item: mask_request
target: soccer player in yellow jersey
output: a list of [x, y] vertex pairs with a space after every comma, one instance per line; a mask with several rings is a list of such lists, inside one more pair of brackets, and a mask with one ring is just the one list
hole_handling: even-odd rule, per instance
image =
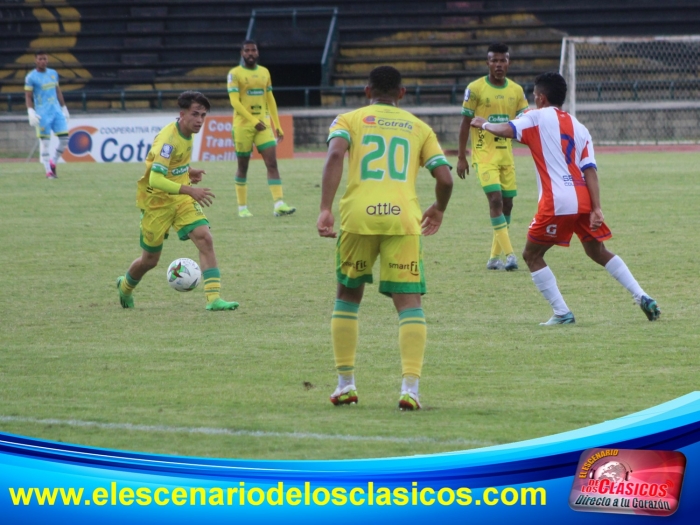
[[276, 104], [272, 91], [271, 78], [268, 70], [257, 64], [259, 54], [255, 41], [245, 39], [241, 48], [242, 64], [230, 70], [227, 80], [227, 87], [231, 104], [234, 110], [232, 132], [236, 153], [238, 169], [235, 177], [236, 191], [239, 209], [239, 217], [253, 217], [247, 206], [247, 175], [253, 143], [263, 158], [267, 171], [267, 179], [274, 203], [274, 215], [278, 217], [292, 214], [297, 210], [283, 202], [282, 183], [277, 165], [276, 152], [276, 141], [271, 125], [271, 119], [274, 124], [278, 141], [282, 141], [285, 136], [279, 121]]
[[[331, 125], [328, 140], [329, 149], [323, 171], [321, 204], [317, 227], [320, 236], [336, 238], [332, 205], [341, 180], [345, 153], [349, 152], [348, 184], [340, 203], [340, 233], [336, 250], [337, 295], [331, 321], [331, 332], [339, 384], [329, 400], [335, 405], [357, 403], [354, 374], [355, 356], [358, 337], [358, 312], [366, 283], [373, 283], [372, 266], [380, 258], [380, 293], [391, 297], [399, 315], [399, 342], [403, 379], [398, 408], [404, 410], [419, 409], [418, 383], [421, 375], [426, 338], [426, 324], [420, 296], [426, 292], [422, 255], [421, 234], [432, 235], [439, 230], [452, 190], [452, 178], [449, 165], [433, 131], [423, 122], [397, 105], [405, 93], [399, 71], [389, 66], [380, 66], [371, 71], [365, 93], [370, 102], [369, 106], [338, 116]], [[436, 180], [436, 201], [421, 215], [415, 187], [420, 166], [425, 166]]]
[[220, 296], [220, 275], [208, 221], [200, 206], [211, 206], [214, 195], [209, 188], [197, 188], [190, 185], [199, 183], [206, 172], [191, 167], [192, 135], [200, 131], [210, 104], [207, 98], [199, 92], [187, 91], [179, 95], [180, 118], [162, 129], [156, 137], [146, 159], [146, 171], [137, 184], [137, 205], [142, 211], [140, 244], [143, 251], [140, 257], [133, 261], [125, 275], [116, 279], [120, 302], [123, 308], [134, 308], [133, 291], [146, 273], [157, 266], [165, 238], [170, 228], [175, 228], [181, 240], [191, 239], [199, 251], [200, 263], [203, 274], [206, 309], [211, 311], [234, 310], [240, 305], [236, 302], [226, 302]]
[[[518, 269], [517, 261], [508, 233], [514, 198], [517, 194], [514, 163], [511, 140], [495, 136], [481, 130], [473, 131], [471, 142], [472, 166], [488, 199], [491, 221], [494, 232], [490, 257], [487, 263], [487, 269], [496, 270], [504, 269], [510, 271]], [[463, 117], [460, 129], [457, 170], [458, 176], [463, 179], [469, 172], [466, 147], [470, 132], [470, 122], [475, 116], [483, 118], [492, 123], [505, 123], [515, 118], [527, 110], [528, 104], [521, 86], [506, 77], [509, 64], [509, 49], [506, 44], [493, 44], [488, 48], [487, 61], [490, 74], [469, 84], [465, 92], [462, 113]], [[505, 265], [500, 258], [501, 253], [506, 255]]]

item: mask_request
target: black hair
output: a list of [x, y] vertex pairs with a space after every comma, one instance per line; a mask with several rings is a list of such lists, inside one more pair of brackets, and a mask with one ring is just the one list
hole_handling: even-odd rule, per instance
[[394, 67], [385, 65], [374, 68], [369, 75], [369, 86], [375, 94], [380, 95], [398, 96], [401, 86], [402, 80], [400, 72]]
[[209, 111], [211, 106], [209, 101], [207, 97], [200, 92], [196, 91], [184, 91], [178, 98], [178, 106], [182, 109], [189, 109], [194, 102], [203, 106]]
[[538, 75], [535, 80], [535, 86], [540, 92], [546, 96], [550, 104], [557, 107], [561, 107], [566, 99], [567, 89], [566, 79], [556, 71], [552, 71]]
[[48, 54], [45, 50], [41, 49], [39, 49], [35, 51], [34, 55], [35, 57], [41, 55], [48, 55]]
[[488, 48], [487, 52], [500, 53], [505, 54], [509, 52], [509, 48], [506, 44], [502, 43], [492, 43]]
[[241, 45], [241, 51], [247, 45], [255, 45], [257, 48], [257, 44], [255, 40], [249, 39], [247, 39], [243, 41]]

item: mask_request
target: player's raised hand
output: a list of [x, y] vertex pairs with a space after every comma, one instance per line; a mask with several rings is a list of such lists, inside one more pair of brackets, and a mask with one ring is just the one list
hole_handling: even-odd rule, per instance
[[480, 117], [473, 117], [470, 124], [471, 127], [478, 128], [480, 129], [482, 126], [486, 121], [484, 118]]
[[465, 179], [465, 176], [469, 174], [469, 166], [467, 161], [466, 158], [464, 159], [458, 159], [456, 170], [457, 170], [457, 174], [461, 179]]
[[200, 182], [201, 182], [203, 175], [207, 173], [205, 172], [207, 171], [198, 169], [193, 168], [189, 168], [189, 175], [190, 181], [192, 184], [196, 184]]
[[258, 131], [264, 131], [266, 128], [266, 126], [264, 122], [260, 121], [256, 124], [255, 129]]
[[190, 196], [197, 202], [201, 205], [209, 207], [212, 203], [215, 196], [212, 191], [208, 188], [197, 188], [190, 186], [183, 185], [180, 190], [180, 193], [184, 193]]
[[602, 210], [599, 208], [590, 211], [590, 227], [592, 231], [596, 231], [604, 222], [604, 218]]
[[330, 209], [321, 211], [317, 220], [317, 228], [318, 232], [321, 237], [336, 238], [338, 234], [333, 230], [334, 224], [334, 217]]
[[426, 236], [436, 234], [442, 223], [444, 212], [438, 210], [436, 204], [434, 203], [423, 213], [421, 224], [422, 234]]

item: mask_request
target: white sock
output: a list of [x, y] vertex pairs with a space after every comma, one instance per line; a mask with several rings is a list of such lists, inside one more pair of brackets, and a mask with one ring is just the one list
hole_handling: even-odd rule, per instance
[[50, 143], [50, 139], [46, 138], [46, 139], [42, 138], [40, 141], [40, 162], [44, 165], [46, 173], [51, 172], [50, 163], [50, 155], [49, 151]]
[[642, 296], [646, 294], [629, 270], [625, 263], [619, 256], [615, 255], [605, 266], [605, 269], [621, 284], [632, 294], [636, 303], [639, 304]]
[[247, 205], [243, 205], [245, 206], [239, 206], [238, 208], [239, 212], [247, 209]]
[[53, 160], [56, 164], [61, 157], [67, 145], [69, 140], [69, 136], [58, 136], [59, 143], [54, 153]]
[[537, 288], [552, 307], [555, 315], [562, 316], [570, 311], [563, 298], [558, 288], [555, 276], [549, 267], [547, 266], [542, 269], [531, 273], [532, 279]]
[[419, 378], [413, 375], [407, 375], [403, 377], [401, 391], [404, 392], [408, 392], [412, 393], [417, 396], [418, 394]]
[[354, 378], [354, 374], [350, 373], [352, 374], [338, 374], [338, 388], [342, 390], [344, 388], [349, 385], [354, 385], [355, 383]]

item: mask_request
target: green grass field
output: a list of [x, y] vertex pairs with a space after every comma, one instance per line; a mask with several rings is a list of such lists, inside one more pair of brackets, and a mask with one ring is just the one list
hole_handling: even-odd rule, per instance
[[[698, 266], [691, 218], [698, 203], [697, 154], [644, 154], [598, 155], [604, 212], [615, 237], [607, 246], [621, 256], [664, 313], [658, 322], [649, 323], [627, 292], [602, 269], [586, 258], [577, 240], [570, 249], [553, 248], [547, 259], [578, 322], [575, 326], [544, 328], [537, 325], [552, 313], [524, 268], [514, 273], [485, 271], [492, 236], [485, 197], [473, 177], [456, 183], [442, 231], [424, 241], [428, 293], [424, 300], [429, 336], [421, 389], [425, 410], [411, 414], [396, 411], [400, 380], [397, 316], [391, 302], [369, 285], [360, 312], [360, 339], [356, 375], [361, 404], [336, 409], [327, 400], [335, 385], [329, 318], [334, 296], [334, 242], [316, 235], [322, 159], [281, 161], [286, 200], [299, 209], [293, 217], [274, 218], [261, 161], [251, 163], [249, 193], [252, 220], [237, 219], [232, 163], [210, 163], [205, 182], [217, 194], [214, 206], [208, 209], [222, 276], [222, 297], [242, 303], [238, 312], [206, 312], [202, 289], [179, 295], [166, 284], [165, 268], [175, 257], [197, 257], [192, 243], [167, 240], [159, 267], [145, 278], [136, 292], [136, 310], [121, 309], [114, 283], [140, 251], [135, 189], [142, 165], [61, 164], [58, 181], [46, 181], [39, 163], [0, 164], [2, 267], [0, 351], [0, 431], [100, 447], [171, 454], [267, 459], [318, 459], [380, 457], [460, 450], [539, 437], [613, 419], [697, 390], [699, 333]], [[531, 159], [518, 157], [519, 188], [510, 235], [517, 252], [522, 250], [527, 228], [536, 208], [536, 186]], [[424, 209], [432, 200], [432, 178], [422, 170], [418, 189]]]

